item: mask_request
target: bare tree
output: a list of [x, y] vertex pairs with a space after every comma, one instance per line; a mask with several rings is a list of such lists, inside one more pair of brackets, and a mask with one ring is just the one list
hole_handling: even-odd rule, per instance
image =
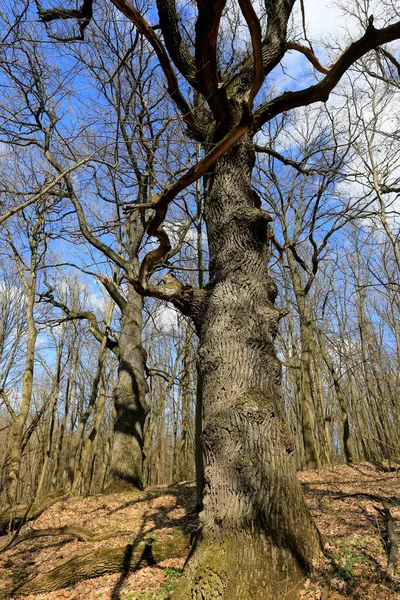
[[[202, 142], [204, 157], [148, 201], [132, 206], [132, 211], [151, 209], [155, 211], [146, 231], [158, 240], [159, 246], [150, 250], [130, 276], [135, 292], [172, 302], [195, 322], [201, 343], [199, 348], [204, 416], [205, 492], [201, 534], [174, 597], [266, 598], [280, 596], [297, 586], [321, 549], [319, 534], [308, 511], [295, 473], [294, 446], [281, 401], [281, 368], [273, 348], [281, 311], [275, 306], [277, 287], [270, 277], [268, 265], [267, 228], [270, 218], [260, 207], [259, 198], [252, 192], [252, 175], [255, 159], [253, 134], [278, 115], [301, 106], [325, 101], [350, 66], [371, 50], [400, 37], [400, 22], [376, 30], [370, 18], [364, 33], [345, 50], [314, 84], [300, 90], [263, 98], [255, 109], [253, 104], [263, 84], [291, 46], [287, 28], [296, 0], [265, 1], [258, 16], [251, 0], [241, 0], [234, 5], [248, 25], [249, 37], [245, 50], [232, 35], [233, 43], [223, 45], [219, 34], [227, 2], [200, 0], [186, 15], [188, 27], [181, 27], [175, 0], [157, 0], [157, 16], [154, 10], [148, 11], [150, 22], [138, 8], [125, 0], [112, 0], [112, 4], [132, 23], [154, 52], [166, 79], [168, 91], [191, 137]], [[210, 253], [208, 285], [202, 289], [193, 288], [169, 274], [159, 286], [149, 279], [155, 266], [166, 257], [172, 245], [163, 224], [168, 209], [178, 194], [204, 175], [205, 181], [204, 213]], [[95, 6], [88, 0], [78, 10], [61, 7], [38, 10], [41, 19], [57, 38], [82, 39], [89, 30]], [[63, 178], [79, 217], [79, 208], [72, 182]], [[305, 50], [314, 66], [319, 63], [311, 51]], [[124, 269], [126, 265], [113, 253], [111, 258]], [[51, 158], [54, 168], [61, 173], [62, 167]], [[63, 36], [63, 26], [72, 29]], [[176, 69], [185, 82], [178, 81]]]

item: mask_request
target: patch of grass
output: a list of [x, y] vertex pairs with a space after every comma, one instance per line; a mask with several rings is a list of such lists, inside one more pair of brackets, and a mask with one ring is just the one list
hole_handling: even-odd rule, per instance
[[337, 547], [330, 554], [327, 560], [334, 567], [336, 576], [340, 579], [351, 584], [357, 579], [366, 577], [371, 570], [373, 563], [371, 559], [366, 552], [364, 541], [360, 538], [350, 539], [352, 538], [344, 538]]

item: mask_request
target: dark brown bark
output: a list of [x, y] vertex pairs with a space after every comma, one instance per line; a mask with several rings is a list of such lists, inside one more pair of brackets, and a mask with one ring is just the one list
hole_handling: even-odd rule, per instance
[[254, 159], [253, 141], [249, 135], [239, 142], [218, 161], [214, 173], [208, 180], [205, 214], [210, 252], [210, 277], [201, 321], [198, 325], [200, 340], [199, 354], [203, 388], [205, 478], [204, 509], [201, 515], [201, 536], [174, 598], [221, 598], [232, 600], [252, 600], [280, 597], [300, 581], [321, 549], [319, 534], [306, 506], [296, 474], [293, 439], [285, 417], [281, 395], [281, 365], [275, 354], [274, 344], [280, 312], [274, 305], [277, 289], [268, 274], [267, 215], [253, 206], [250, 182]]

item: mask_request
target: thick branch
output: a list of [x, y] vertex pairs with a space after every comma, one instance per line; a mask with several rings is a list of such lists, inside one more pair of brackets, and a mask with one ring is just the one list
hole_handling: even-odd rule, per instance
[[0, 535], [7, 533], [8, 529], [16, 529], [20, 524], [23, 519], [25, 522], [37, 519], [43, 512], [59, 501], [68, 497], [69, 492], [63, 489], [61, 489], [41, 498], [33, 503], [31, 507], [24, 505], [14, 507], [16, 508], [5, 510], [0, 513]]
[[110, 279], [101, 275], [96, 276], [103, 285], [111, 297], [118, 306], [123, 311], [126, 306], [127, 302], [125, 298], [121, 295], [117, 287], [114, 282]]
[[370, 26], [363, 37], [349, 46], [331, 68], [326, 76], [317, 84], [296, 92], [287, 92], [260, 107], [252, 117], [244, 109], [241, 121], [201, 160], [184, 174], [181, 178], [163, 191], [153, 202], [132, 207], [128, 210], [139, 210], [149, 208], [155, 209], [155, 214], [148, 227], [148, 234], [156, 237], [159, 241], [159, 247], [146, 255], [141, 266], [139, 280], [141, 288], [145, 294], [147, 282], [153, 266], [165, 256], [169, 248], [169, 240], [161, 226], [165, 218], [169, 204], [176, 198], [177, 194], [211, 170], [216, 161], [230, 148], [250, 129], [255, 132], [274, 117], [290, 109], [311, 104], [315, 102], [327, 100], [332, 90], [349, 67], [367, 52], [381, 44], [400, 37], [400, 22], [381, 30], [377, 30]]
[[[248, 114], [244, 112], [243, 116], [240, 122], [218, 143], [214, 147], [206, 156], [190, 169], [179, 179], [173, 184], [164, 190], [153, 202], [146, 204], [138, 204], [129, 208], [130, 211], [151, 208], [155, 210], [155, 214], [149, 225], [147, 230], [148, 234], [157, 238], [159, 242], [159, 247], [146, 255], [142, 262], [139, 277], [139, 282], [141, 289], [141, 293], [148, 293], [150, 290], [147, 285], [148, 279], [154, 265], [161, 260], [168, 253], [170, 246], [168, 237], [161, 226], [165, 218], [169, 204], [174, 200], [178, 193], [186, 188], [187, 186], [196, 181], [212, 168], [215, 163], [249, 128], [251, 122]], [[154, 288], [151, 295], [154, 295]]]
[[249, 29], [251, 37], [253, 50], [254, 70], [254, 78], [250, 90], [245, 95], [245, 100], [248, 104], [251, 110], [254, 99], [261, 87], [264, 79], [264, 73], [261, 30], [260, 22], [250, 0], [239, 0], [240, 7]]
[[198, 90], [198, 83], [196, 73], [196, 64], [194, 58], [182, 37], [178, 25], [179, 19], [175, 0], [157, 0], [157, 6], [160, 23], [161, 28], [166, 47], [175, 65], [181, 73], [194, 89]]
[[[263, 73], [264, 78], [273, 70], [283, 57], [286, 50], [286, 45], [287, 25], [296, 0], [276, 0], [273, 2], [266, 2], [266, 7], [268, 18], [268, 22], [266, 35], [262, 43], [262, 51]], [[226, 85], [230, 97], [238, 93], [244, 93], [249, 87], [254, 79], [254, 73], [256, 68], [254, 60], [254, 46], [252, 55], [245, 60], [241, 69]]]
[[133, 535], [133, 532], [123, 531], [110, 531], [103, 533], [94, 534], [78, 527], [70, 526], [64, 526], [60, 527], [57, 527], [41, 529], [32, 529], [20, 535], [0, 548], [0, 554], [24, 542], [43, 537], [52, 537], [63, 536], [74, 537], [83, 542], [92, 542], [103, 541], [111, 538], [120, 536]]
[[196, 24], [196, 40], [195, 44], [196, 52], [195, 56], [199, 82], [202, 93], [206, 98], [217, 121], [227, 124], [231, 124], [232, 112], [228, 100], [225, 87], [221, 85], [218, 75], [219, 72], [217, 58], [217, 43], [218, 35], [222, 13], [226, 4], [226, 0], [215, 0], [211, 2], [208, 0], [198, 0], [198, 16]]
[[273, 118], [282, 113], [302, 106], [306, 106], [316, 102], [326, 102], [334, 88], [349, 68], [366, 53], [381, 45], [395, 40], [400, 37], [400, 22], [381, 29], [376, 29], [372, 26], [369, 26], [364, 36], [349, 46], [332, 66], [327, 74], [319, 83], [299, 91], [293, 92], [287, 92], [269, 102], [262, 104], [254, 115], [251, 129], [255, 131], [259, 130], [262, 126]]
[[40, 19], [45, 23], [60, 19], [62, 20], [73, 19], [77, 19], [79, 23], [79, 36], [71, 38], [71, 40], [84, 40], [84, 31], [91, 21], [93, 14], [93, 0], [84, 0], [80, 8], [68, 10], [70, 9], [57, 8], [44, 10], [38, 5], [38, 11]]

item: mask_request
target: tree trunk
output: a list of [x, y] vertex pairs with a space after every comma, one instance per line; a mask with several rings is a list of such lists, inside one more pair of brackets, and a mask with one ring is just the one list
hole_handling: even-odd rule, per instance
[[307, 314], [307, 309], [302, 282], [293, 256], [290, 251], [287, 256], [299, 316], [300, 326], [301, 350], [299, 358], [300, 360], [300, 384], [299, 395], [301, 408], [302, 428], [306, 468], [319, 470], [320, 466], [320, 459], [316, 436], [314, 401], [312, 385], [311, 368], [311, 361], [313, 345], [313, 337], [310, 320]]
[[40, 498], [48, 469], [52, 456], [54, 431], [56, 419], [57, 404], [60, 388], [62, 369], [62, 357], [64, 345], [64, 332], [57, 351], [57, 361], [50, 395], [49, 426], [46, 432], [46, 442], [43, 456], [44, 457], [35, 496]]
[[119, 348], [120, 352], [117, 383], [114, 389], [114, 399], [116, 414], [111, 461], [107, 487], [108, 491], [133, 487], [142, 489], [143, 485], [143, 455], [145, 418], [148, 410], [145, 398], [148, 388], [145, 376], [145, 351], [141, 343], [143, 301], [141, 296], [130, 286], [127, 302], [122, 311], [121, 331], [119, 341]]
[[352, 464], [354, 460], [352, 444], [350, 437], [350, 427], [347, 407], [346, 404], [340, 381], [340, 375], [337, 373], [329, 354], [325, 347], [324, 341], [319, 333], [320, 349], [322, 357], [332, 377], [337, 398], [341, 412], [343, 432], [343, 450], [348, 464]]
[[320, 536], [307, 508], [296, 474], [293, 439], [285, 417], [281, 395], [281, 365], [275, 354], [273, 345], [281, 312], [274, 306], [277, 289], [268, 274], [267, 222], [271, 219], [253, 204], [250, 182], [254, 161], [254, 151], [251, 136], [245, 136], [219, 160], [210, 178], [205, 213], [210, 253], [210, 277], [202, 312], [197, 324], [200, 338], [199, 361], [202, 375], [204, 422], [203, 436], [205, 467], [204, 509], [201, 515], [201, 534], [173, 599], [198, 599], [261, 600], [296, 597], [298, 592], [290, 591], [299, 584], [321, 549]]
[[[198, 362], [196, 360], [196, 394], [195, 417], [195, 464], [196, 486], [196, 508], [199, 512], [203, 507], [204, 471], [204, 465], [202, 440], [203, 412], [202, 391], [201, 374]], [[203, 289], [204, 285], [204, 269], [203, 242], [203, 196], [201, 188], [201, 180], [196, 181], [196, 193], [197, 217], [196, 227], [197, 229], [197, 256], [198, 278], [198, 285], [199, 289]], [[201, 159], [201, 150], [199, 145], [198, 150], [198, 159]]]
[[22, 444], [23, 430], [28, 417], [32, 397], [35, 350], [37, 335], [34, 313], [36, 281], [36, 252], [31, 260], [31, 275], [30, 282], [27, 292], [27, 299], [26, 314], [28, 335], [26, 351], [25, 368], [23, 378], [22, 397], [20, 409], [19, 413], [13, 423], [11, 438], [10, 465], [8, 479], [8, 499], [11, 505], [16, 504], [22, 452]]
[[191, 473], [190, 464], [190, 377], [190, 368], [191, 350], [193, 331], [191, 326], [187, 323], [186, 327], [185, 338], [183, 353], [183, 368], [181, 382], [182, 408], [182, 416], [181, 437], [179, 449], [179, 481], [188, 480]]
[[90, 495], [93, 483], [93, 479], [95, 471], [95, 464], [100, 434], [100, 429], [105, 412], [106, 402], [106, 391], [105, 376], [103, 372], [101, 378], [99, 392], [99, 397], [95, 409], [95, 413], [91, 431], [88, 437], [85, 441], [81, 459], [83, 463], [83, 469], [86, 473], [85, 480], [85, 494]]

